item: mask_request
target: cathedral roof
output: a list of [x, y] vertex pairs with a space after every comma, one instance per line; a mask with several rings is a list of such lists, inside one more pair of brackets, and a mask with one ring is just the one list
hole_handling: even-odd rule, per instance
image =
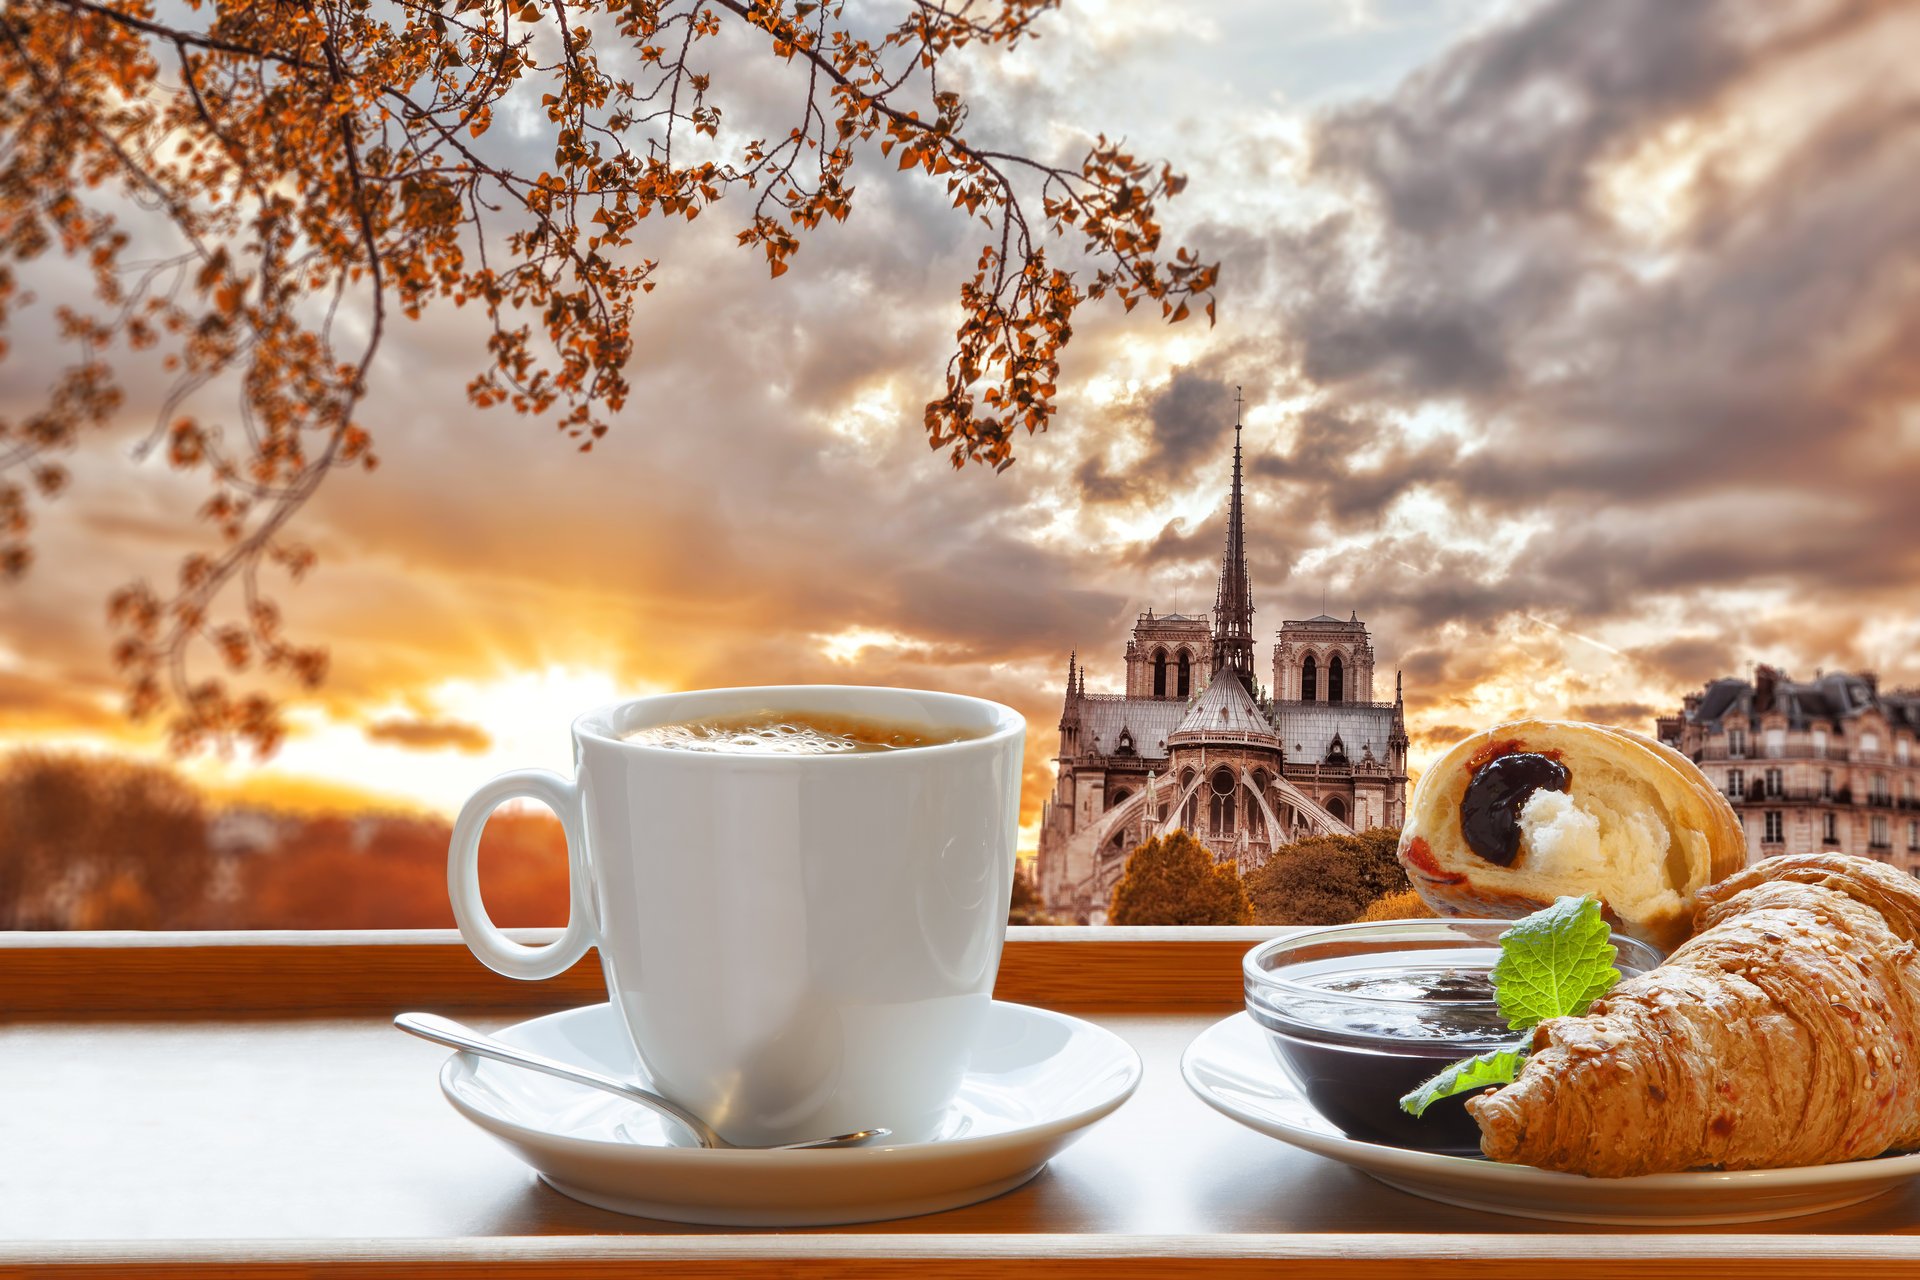
[[1223, 672], [1192, 704], [1168, 741], [1192, 742], [1256, 742], [1262, 745], [1276, 745], [1278, 740], [1273, 727], [1237, 678]]
[[1377, 762], [1387, 760], [1389, 742], [1395, 731], [1395, 710], [1392, 704], [1312, 702], [1308, 703], [1288, 701], [1278, 704], [1278, 730], [1288, 761], [1305, 764], [1327, 761], [1334, 739], [1338, 739], [1348, 760], [1359, 761], [1369, 749]]
[[1185, 702], [1174, 700], [1135, 698], [1113, 695], [1088, 695], [1080, 704], [1082, 750], [1103, 755], [1116, 755], [1123, 729], [1130, 735], [1134, 751], [1145, 760], [1165, 759], [1169, 753], [1165, 744], [1189, 709]]

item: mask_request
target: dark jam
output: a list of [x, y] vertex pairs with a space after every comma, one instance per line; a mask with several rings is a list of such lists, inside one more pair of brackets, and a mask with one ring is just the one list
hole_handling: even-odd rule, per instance
[[1462, 835], [1469, 848], [1484, 861], [1502, 866], [1510, 866], [1519, 854], [1521, 838], [1519, 815], [1527, 800], [1540, 790], [1568, 791], [1570, 776], [1566, 767], [1558, 760], [1542, 754], [1524, 752], [1500, 756], [1476, 771], [1460, 804]]
[[1256, 1008], [1255, 1017], [1270, 1034], [1271, 1044], [1318, 1112], [1348, 1136], [1363, 1141], [1453, 1154], [1478, 1154], [1480, 1131], [1465, 1108], [1466, 1094], [1438, 1100], [1417, 1118], [1400, 1109], [1398, 1100], [1454, 1061], [1516, 1040], [1497, 1010], [1487, 967], [1469, 961], [1450, 965], [1437, 957], [1412, 953], [1375, 959], [1389, 962], [1347, 972], [1328, 972], [1295, 980], [1327, 994], [1327, 999], [1296, 999], [1286, 1008]]

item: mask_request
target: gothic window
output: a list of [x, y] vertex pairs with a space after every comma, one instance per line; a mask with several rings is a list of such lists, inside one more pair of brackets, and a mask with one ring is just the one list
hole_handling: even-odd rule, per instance
[[1184, 648], [1179, 652], [1177, 670], [1177, 696], [1184, 699], [1190, 695], [1190, 656], [1188, 651]]
[[1167, 693], [1167, 652], [1162, 648], [1155, 651], [1153, 659], [1153, 697], [1164, 698]]
[[1343, 702], [1343, 664], [1340, 656], [1336, 654], [1330, 659], [1328, 675], [1328, 702]]
[[1304, 660], [1301, 672], [1301, 700], [1310, 702], [1316, 700], [1317, 668], [1316, 658], [1309, 653]]
[[1127, 798], [1130, 793], [1126, 788], [1120, 788], [1111, 793], [1108, 799], [1107, 807], [1110, 809], [1118, 805]]
[[1335, 819], [1345, 822], [1347, 815], [1347, 809], [1343, 800], [1338, 797], [1330, 797], [1325, 805], [1327, 810]]
[[1235, 831], [1235, 796], [1237, 784], [1232, 773], [1224, 768], [1216, 771], [1210, 781], [1211, 798], [1210, 813], [1210, 834], [1214, 836], [1229, 836]]

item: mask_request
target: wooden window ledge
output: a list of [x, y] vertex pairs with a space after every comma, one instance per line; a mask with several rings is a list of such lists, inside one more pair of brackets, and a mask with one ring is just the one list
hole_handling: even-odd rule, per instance
[[1662, 1275], [1820, 1278], [1920, 1275], [1920, 1190], [1910, 1187], [1843, 1211], [1755, 1226], [1683, 1233], [1575, 1227], [1454, 1209], [1394, 1191], [1351, 1170], [1243, 1129], [1193, 1099], [1178, 1076], [1178, 1057], [1194, 1034], [1239, 1006], [1238, 956], [1271, 930], [1012, 930], [998, 995], [1088, 1015], [1134, 1043], [1147, 1067], [1139, 1093], [1029, 1184], [993, 1201], [929, 1217], [847, 1228], [751, 1233], [643, 1221], [596, 1210], [553, 1193], [440, 1099], [433, 1074], [445, 1051], [393, 1032], [386, 1019], [400, 1008], [456, 1009], [494, 1025], [603, 997], [593, 962], [549, 984], [518, 984], [481, 970], [451, 934], [0, 934], [0, 1276], [665, 1276], [934, 1277], [1013, 1273], [1066, 1277], [1253, 1275], [1577, 1280]]

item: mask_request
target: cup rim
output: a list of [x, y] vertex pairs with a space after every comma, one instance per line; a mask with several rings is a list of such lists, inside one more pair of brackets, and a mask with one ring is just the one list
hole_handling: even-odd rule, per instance
[[[776, 765], [783, 768], [872, 767], [884, 761], [894, 761], [991, 748], [1025, 732], [1025, 716], [1005, 704], [968, 694], [899, 686], [840, 684], [786, 684], [758, 686], [733, 686], [667, 691], [623, 699], [583, 712], [572, 721], [572, 734], [577, 743], [590, 741], [647, 758], [668, 757], [683, 764], [698, 760], [731, 766]], [[660, 699], [715, 695], [752, 694], [777, 698], [788, 694], [804, 697], [810, 693], [874, 693], [936, 699], [988, 709], [995, 724], [985, 733], [951, 742], [929, 744], [896, 751], [850, 752], [831, 755], [695, 752], [640, 743], [618, 737], [603, 728], [617, 710]]]

